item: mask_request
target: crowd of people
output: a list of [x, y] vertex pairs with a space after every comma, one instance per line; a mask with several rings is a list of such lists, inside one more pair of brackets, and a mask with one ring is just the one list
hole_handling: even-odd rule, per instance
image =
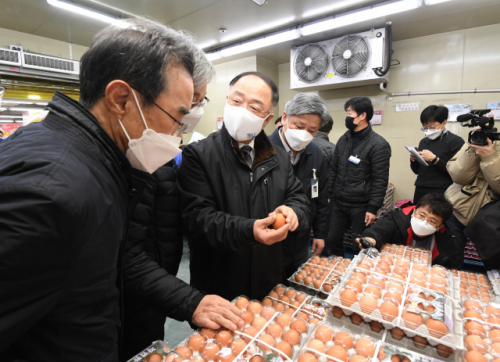
[[[79, 103], [57, 91], [49, 106], [45, 121], [21, 128], [0, 145], [0, 335], [0, 355], [3, 361], [126, 361], [152, 342], [163, 338], [165, 317], [190, 322], [195, 327], [236, 329], [244, 325], [240, 310], [228, 301], [240, 295], [260, 300], [277, 284], [285, 281], [308, 257], [308, 253], [344, 256], [343, 235], [350, 226], [354, 233], [353, 252], [360, 252], [362, 236], [378, 249], [385, 242], [431, 249], [434, 263], [461, 268], [468, 225], [480, 228], [484, 219], [495, 229], [493, 201], [500, 195], [500, 143], [488, 141], [488, 146], [472, 146], [446, 129], [448, 113], [446, 107], [430, 106], [421, 113], [421, 124], [426, 137], [419, 144], [419, 154], [429, 165], [419, 164], [414, 156], [410, 156], [410, 168], [417, 176], [414, 204], [391, 212], [374, 224], [377, 212], [383, 203], [388, 183], [391, 152], [390, 144], [369, 125], [374, 111], [369, 97], [354, 97], [345, 103], [347, 129], [334, 146], [327, 137], [334, 123], [323, 100], [315, 93], [299, 93], [288, 100], [269, 137], [263, 130], [274, 117], [279, 95], [274, 80], [259, 72], [243, 72], [230, 81], [222, 129], [197, 142], [179, 148], [182, 134], [192, 132], [202, 116], [209, 84], [216, 71], [190, 36], [148, 20], [127, 20], [127, 26], [109, 26], [97, 34], [81, 61]], [[189, 285], [176, 277], [182, 253], [183, 235], [189, 242], [191, 279]], [[281, 213], [286, 223], [276, 230], [272, 226]], [[487, 208], [485, 218], [475, 216]]]

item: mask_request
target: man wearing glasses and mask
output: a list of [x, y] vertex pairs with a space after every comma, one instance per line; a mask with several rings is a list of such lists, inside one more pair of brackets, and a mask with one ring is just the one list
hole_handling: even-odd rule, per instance
[[[274, 116], [272, 112], [278, 101], [277, 85], [267, 76], [258, 72], [246, 72], [235, 77], [230, 83], [230, 89], [224, 112], [224, 125], [221, 131], [213, 133], [206, 139], [186, 146], [183, 152], [183, 160], [178, 172], [183, 226], [190, 245], [191, 285], [206, 292], [218, 294], [228, 299], [244, 294], [253, 299], [261, 299], [282, 279], [282, 248], [281, 241], [285, 240], [289, 232], [304, 233], [308, 231], [308, 201], [302, 190], [302, 185], [295, 177], [288, 155], [283, 149], [274, 147], [262, 130]], [[282, 213], [286, 219], [285, 225], [276, 230], [268, 227], [276, 220], [276, 213]]]
[[142, 242], [130, 243], [134, 228], [129, 228], [129, 219], [146, 184], [132, 181], [132, 167], [151, 174], [180, 152], [178, 135], [189, 127], [182, 119], [190, 112], [194, 92], [193, 77], [198, 49], [189, 37], [160, 24], [145, 19], [133, 19], [106, 27], [95, 36], [89, 49], [82, 58], [80, 72], [80, 102], [75, 101], [61, 93], [57, 93], [48, 105], [49, 113], [43, 121], [22, 128], [3, 145], [0, 157], [0, 297], [0, 356], [3, 361], [89, 361], [112, 362], [118, 361], [122, 291], [139, 295], [161, 314], [180, 320], [188, 320], [199, 326], [217, 329], [224, 326], [233, 330], [244, 324], [238, 309], [228, 301], [216, 296], [205, 295], [169, 273], [146, 254]]

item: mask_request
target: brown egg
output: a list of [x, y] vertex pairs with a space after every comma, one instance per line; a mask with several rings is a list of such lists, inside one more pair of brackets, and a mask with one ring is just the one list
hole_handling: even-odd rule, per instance
[[241, 318], [244, 320], [245, 324], [249, 324], [251, 323], [253, 319], [253, 315], [252, 313], [248, 311], [244, 311], [243, 313], [242, 311]]
[[315, 318], [311, 318], [309, 321], [309, 323], [313, 324], [313, 325], [317, 326], [319, 322], [319, 320]]
[[272, 319], [272, 318], [276, 312], [275, 308], [270, 306], [267, 306], [263, 308], [260, 314], [260, 315], [268, 321]]
[[359, 272], [356, 272], [351, 275], [351, 280], [356, 280], [360, 282], [361, 284], [365, 284], [367, 280], [366, 276], [363, 274]]
[[347, 352], [342, 346], [338, 345], [334, 345], [328, 349], [327, 355], [328, 355], [335, 358], [345, 362], [349, 361], [348, 360], [348, 354]]
[[304, 277], [303, 283], [304, 281], [304, 285], [309, 286], [311, 286], [313, 282], [313, 278], [309, 276], [305, 278]]
[[193, 350], [193, 351], [197, 351], [200, 352], [205, 346], [205, 339], [203, 336], [196, 334], [189, 338], [187, 346]]
[[277, 324], [278, 324], [283, 328], [288, 327], [291, 323], [292, 319], [290, 315], [285, 313], [282, 314], [277, 317]]
[[290, 329], [283, 335], [283, 340], [289, 343], [291, 344], [289, 345], [295, 346], [299, 344], [300, 342], [300, 335], [296, 330]]
[[260, 314], [260, 313], [262, 309], [262, 305], [258, 302], [251, 302], [247, 308], [247, 310], [251, 312], [253, 315]]
[[332, 330], [326, 326], [321, 326], [319, 327], [318, 327], [315, 333], [315, 339], [319, 340], [326, 344], [327, 342], [332, 341], [334, 335]]
[[299, 319], [301, 319], [306, 322], [307, 322], [309, 317], [308, 316], [306, 313], [302, 312], [298, 312], [295, 317]]
[[391, 256], [387, 255], [384, 255], [380, 257], [380, 262], [381, 262], [385, 263], [389, 265], [393, 265], [393, 258]]
[[365, 288], [364, 293], [365, 295], [369, 295], [374, 297], [375, 298], [380, 299], [381, 297], [381, 292], [379, 288], [371, 285]]
[[485, 356], [479, 352], [477, 351], [470, 351], [465, 354], [464, 358], [466, 362], [487, 362], [487, 360]]
[[350, 315], [351, 322], [356, 325], [360, 325], [363, 320], [361, 316], [359, 314], [355, 313], [354, 313]]
[[317, 339], [314, 339], [310, 341], [308, 345], [308, 348], [315, 350], [321, 353], [325, 354], [326, 350], [324, 343]]
[[368, 258], [364, 258], [360, 263], [360, 265], [366, 265], [370, 268], [372, 268], [374, 265], [372, 261]]
[[283, 333], [283, 329], [280, 325], [276, 324], [272, 324], [267, 327], [267, 333], [271, 335], [273, 338], [278, 339], [276, 338], [281, 338]]
[[442, 286], [438, 286], [434, 284], [430, 284], [429, 287], [429, 289], [433, 290], [438, 291], [446, 295], [447, 295], [447, 291], [446, 287]]
[[305, 322], [301, 319], [297, 319], [293, 321], [290, 326], [291, 329], [296, 331], [300, 334], [308, 332], [307, 331], [307, 326]]
[[417, 335], [413, 337], [413, 339], [415, 346], [421, 349], [425, 348], [427, 346], [428, 342], [426, 338]]
[[372, 330], [378, 333], [379, 332], [383, 329], [383, 324], [377, 321], [374, 320], [370, 322], [370, 326]]
[[373, 277], [368, 280], [368, 284], [371, 285], [375, 286], [381, 289], [384, 289], [385, 287], [385, 281], [382, 279], [377, 277]]
[[348, 350], [354, 347], [354, 343], [352, 338], [348, 333], [344, 332], [340, 332], [335, 335], [335, 336], [333, 340], [334, 344], [337, 345], [341, 346], [345, 349]]
[[320, 289], [322, 282], [322, 280], [318, 279], [313, 282], [313, 287], [316, 289]]
[[[287, 342], [286, 341], [282, 341], [278, 343], [277, 343], [275, 347], [278, 350], [282, 352], [283, 356], [288, 356], [286, 357], [291, 358], [293, 353], [293, 349], [291, 345]], [[285, 359], [287, 358], [285, 357], [284, 357]]]
[[312, 353], [306, 352], [299, 357], [298, 362], [317, 362], [317, 360], [315, 356]]
[[233, 361], [235, 357], [230, 348], [224, 347], [226, 348], [222, 348], [216, 356], [216, 362], [231, 362]]
[[352, 279], [347, 282], [346, 281], [345, 287], [352, 290], [356, 293], [361, 293], [362, 289], [362, 284], [357, 280]]
[[232, 342], [231, 347], [232, 351], [235, 356], [239, 355], [239, 354], [247, 345], [247, 344], [244, 340], [240, 338], [241, 339], [236, 339]]
[[145, 359], [146, 362], [162, 362], [163, 360], [163, 356], [157, 353], [150, 353]]
[[265, 324], [269, 321], [266, 318], [262, 317], [258, 317], [254, 319], [252, 323], [252, 327], [254, 327], [259, 331], [264, 328]]
[[492, 316], [498, 318], [500, 318], [500, 308], [497, 308], [491, 305], [490, 305], [485, 308], [485, 312], [488, 317]]
[[405, 335], [404, 331], [400, 328], [399, 327], [395, 327], [391, 329], [391, 334], [393, 338], [397, 340], [401, 340], [404, 336]]
[[487, 319], [487, 323], [491, 324], [492, 325], [491, 328], [495, 328], [496, 329], [500, 328], [500, 319], [492, 316]]
[[180, 356], [182, 360], [187, 360], [191, 358], [192, 356], [192, 350], [185, 346], [180, 346], [174, 350]]
[[290, 303], [290, 298], [288, 296], [284, 295], [283, 295], [279, 297], [279, 300], [283, 302], [284, 303], [288, 303], [286, 304]]
[[226, 331], [222, 330], [224, 331], [221, 331], [216, 335], [215, 342], [220, 348], [227, 347], [232, 343], [232, 336], [230, 332]]
[[391, 270], [390, 265], [383, 263], [378, 263], [377, 266], [377, 270], [378, 270], [384, 273], [384, 275], [390, 272]]
[[[193, 355], [190, 360], [192, 362], [204, 362], [204, 359], [199, 355]], [[169, 360], [169, 357], [166, 357], [168, 358], [164, 361], [167, 362], [173, 362]]]
[[200, 332], [200, 333], [205, 339], [206, 340], [215, 338], [215, 336], [217, 332], [216, 330], [206, 329], [208, 328], [202, 328]]
[[469, 335], [477, 335], [481, 337], [481, 338], [485, 338], [486, 332], [482, 324], [478, 322], [474, 321], [469, 321], [465, 324], [464, 328], [466, 331], [468, 336]]
[[483, 320], [482, 315], [478, 312], [475, 310], [466, 310], [464, 313], [464, 318], [475, 318], [481, 320]]
[[274, 292], [276, 291], [272, 291], [267, 295], [270, 297], [276, 299], [280, 298], [279, 297], [278, 293]]
[[417, 285], [424, 288], [426, 287], [426, 282], [411, 278], [409, 282], [414, 285]]
[[292, 289], [287, 289], [284, 294], [289, 298], [292, 299], [294, 299], [296, 295], [296, 291]]
[[325, 283], [323, 286], [323, 290], [327, 293], [329, 293], [332, 289], [333, 291], [333, 285], [331, 284]]
[[472, 351], [473, 350], [478, 351], [482, 353], [486, 353], [486, 344], [482, 338], [476, 335], [467, 335], [464, 340], [464, 344], [468, 351]]
[[348, 307], [353, 306], [351, 305], [357, 301], [357, 294], [351, 290], [349, 289], [344, 289], [340, 294], [340, 299], [342, 304]]
[[439, 355], [444, 357], [446, 358], [450, 356], [453, 352], [453, 349], [450, 347], [446, 346], [442, 344], [438, 344], [436, 347], [436, 349]]
[[419, 326], [423, 324], [423, 318], [421, 314], [413, 313], [406, 310], [404, 310], [402, 316], [402, 318], [406, 327], [411, 329], [415, 329], [419, 327]]
[[468, 300], [464, 302], [463, 306], [465, 310], [473, 310], [477, 311], [481, 313], [482, 312], [482, 308], [479, 302], [471, 300]]
[[359, 303], [360, 307], [363, 312], [363, 313], [370, 314], [376, 309], [377, 309], [378, 303], [378, 299], [370, 295], [365, 295], [360, 299]]
[[350, 362], [368, 362], [368, 359], [365, 357], [360, 355], [357, 355], [353, 356], [350, 360]]
[[492, 343], [496, 343], [500, 342], [500, 330], [498, 329], [493, 329], [489, 331], [488, 337]]
[[341, 318], [344, 313], [343, 312], [341, 308], [336, 306], [335, 305], [332, 309], [332, 314], [337, 318]]
[[397, 316], [399, 312], [398, 310], [398, 306], [392, 302], [384, 301], [381, 305], [379, 309], [381, 314], [382, 314], [383, 319], [389, 321], [393, 321]]
[[218, 352], [219, 354], [220, 349], [218, 345], [214, 343], [209, 343], [202, 349], [201, 354], [203, 358], [206, 362], [211, 361], [215, 361], [215, 359]]
[[265, 306], [270, 306], [273, 304], [273, 300], [271, 300], [271, 299], [267, 297], [262, 300], [262, 305]]
[[409, 269], [410, 267], [410, 262], [408, 260], [404, 259], [399, 259], [395, 262], [395, 266], [398, 267], [400, 267], [405, 269]]
[[385, 293], [382, 300], [390, 302], [394, 304], [400, 305], [402, 301], [402, 297], [401, 294], [402, 293], [389, 291]]
[[290, 315], [291, 316], [295, 313], [295, 309], [293, 308], [288, 308], [286, 309], [285, 309], [284, 313], [286, 313]]
[[356, 353], [359, 355], [370, 358], [373, 357], [375, 352], [376, 346], [373, 341], [367, 338], [361, 338], [356, 342], [355, 349]]
[[414, 264], [413, 269], [414, 271], [418, 271], [423, 273], [426, 274], [428, 273], [428, 269], [425, 265], [419, 264]]
[[248, 299], [244, 297], [239, 297], [235, 304], [239, 309], [246, 309], [250, 303]]
[[490, 345], [490, 354], [494, 356], [496, 358], [500, 357], [500, 343], [494, 343]]
[[250, 326], [251, 327], [246, 327], [243, 332], [245, 334], [249, 336], [242, 336], [242, 337], [245, 341], [245, 342], [249, 343], [251, 339], [250, 337], [255, 337], [259, 331], [259, 330], [254, 327]]
[[278, 213], [277, 212], [275, 221], [273, 224], [273, 228], [275, 229], [279, 229], [285, 225], [286, 223], [286, 219], [282, 213]]
[[275, 345], [275, 339], [269, 334], [265, 334], [259, 337], [259, 341], [262, 341], [260, 342], [256, 342], [260, 349], [261, 348], [264, 353], [272, 352], [272, 351], [267, 345], [274, 347]]
[[436, 338], [441, 338], [448, 333], [448, 329], [446, 325], [441, 321], [433, 319], [434, 318], [429, 318], [425, 323], [426, 326], [431, 336], [432, 336]]
[[395, 280], [402, 281], [400, 282], [404, 282], [406, 281], [406, 277], [402, 276], [403, 275], [391, 274], [391, 278]]
[[295, 297], [295, 300], [301, 303], [305, 301], [307, 297], [307, 296], [301, 293], [299, 294]]
[[393, 274], [399, 275], [405, 278], [408, 276], [408, 269], [407, 269], [403, 267], [396, 266], [393, 271]]
[[384, 360], [387, 356], [384, 348], [382, 346], [379, 351], [378, 356], [377, 356], [379, 361], [380, 361]]

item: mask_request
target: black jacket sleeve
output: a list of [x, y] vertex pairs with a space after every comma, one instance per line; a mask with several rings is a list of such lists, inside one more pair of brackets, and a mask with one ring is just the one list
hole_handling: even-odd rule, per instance
[[285, 198], [284, 205], [292, 208], [297, 216], [299, 222], [299, 226], [295, 231], [298, 235], [302, 235], [307, 232], [310, 232], [309, 227], [310, 211], [308, 199], [304, 193], [301, 181], [295, 176], [291, 162], [287, 162], [288, 168], [287, 188]]
[[391, 214], [397, 211], [391, 211], [370, 227], [364, 230], [365, 231], [361, 234], [365, 237], [370, 237], [376, 240], [376, 248], [380, 250], [381, 246], [386, 243], [391, 243], [395, 238], [401, 240], [402, 236], [398, 227]]
[[318, 172], [319, 189], [319, 193], [317, 198], [311, 200], [316, 203], [316, 212], [314, 220], [312, 220], [312, 226], [314, 238], [321, 239], [325, 239], [327, 230], [326, 229], [328, 213], [328, 176], [326, 166], [326, 159], [324, 159]]
[[77, 215], [73, 202], [62, 195], [51, 197], [50, 190], [34, 186], [6, 185], [0, 189], [0, 283], [0, 353], [22, 337], [25, 333], [47, 315], [57, 304], [62, 292], [69, 280], [73, 263], [72, 255], [78, 254], [79, 239], [89, 225], [81, 225], [81, 215]]
[[328, 198], [332, 200], [333, 196], [334, 187], [337, 175], [339, 158], [339, 148], [340, 142], [340, 138], [339, 141], [333, 152], [330, 165], [328, 169]]
[[[448, 170], [447, 170], [446, 166], [449, 160], [461, 149], [465, 142], [464, 141], [461, 137], [457, 137], [449, 144], [450, 150], [448, 154], [448, 155], [440, 157], [437, 163], [433, 165], [430, 165], [430, 167], [434, 167], [438, 169], [440, 171], [446, 174], [448, 174]], [[449, 155], [450, 157], [447, 156]]]
[[378, 209], [383, 205], [383, 201], [386, 195], [389, 177], [389, 172], [391, 152], [391, 148], [389, 144], [384, 141], [373, 150], [371, 162], [371, 168], [372, 182], [371, 195], [367, 211], [376, 214]]
[[[254, 240], [253, 227], [255, 220], [233, 215], [217, 210], [217, 204], [209, 183], [205, 168], [194, 147], [185, 147], [183, 151], [183, 160], [177, 174], [183, 225], [184, 230], [188, 232], [190, 239], [197, 239], [206, 240], [214, 248], [228, 249], [237, 252], [247, 247]], [[290, 196], [293, 205], [293, 196], [293, 192]]]
[[[420, 164], [418, 161], [411, 161], [410, 159], [410, 166], [414, 174], [418, 175], [419, 174], [419, 170]], [[420, 150], [421, 149], [422, 141], [420, 141], [418, 149]]]

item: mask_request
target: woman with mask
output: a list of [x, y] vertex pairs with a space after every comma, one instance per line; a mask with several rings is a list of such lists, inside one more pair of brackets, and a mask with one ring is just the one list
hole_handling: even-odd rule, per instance
[[[385, 243], [405, 245], [431, 251], [432, 263], [441, 265], [451, 269], [461, 267], [463, 259], [463, 253], [460, 247], [454, 240], [451, 231], [445, 227], [446, 221], [451, 217], [453, 210], [452, 206], [442, 194], [428, 194], [421, 198], [417, 205], [391, 211], [376, 223], [362, 233], [363, 237], [379, 250]], [[356, 241], [360, 248], [363, 248], [358, 237]]]
[[420, 117], [425, 138], [421, 140], [418, 147], [419, 153], [426, 162], [428, 166], [419, 163], [413, 155], [410, 155], [411, 162], [410, 165], [413, 172], [418, 175], [415, 184], [414, 202], [415, 204], [425, 195], [429, 193], [435, 193], [444, 194], [446, 190], [453, 182], [447, 171], [446, 166], [447, 162], [460, 150], [464, 143], [463, 139], [447, 130], [448, 108], [441, 106], [431, 105], [424, 109]]

